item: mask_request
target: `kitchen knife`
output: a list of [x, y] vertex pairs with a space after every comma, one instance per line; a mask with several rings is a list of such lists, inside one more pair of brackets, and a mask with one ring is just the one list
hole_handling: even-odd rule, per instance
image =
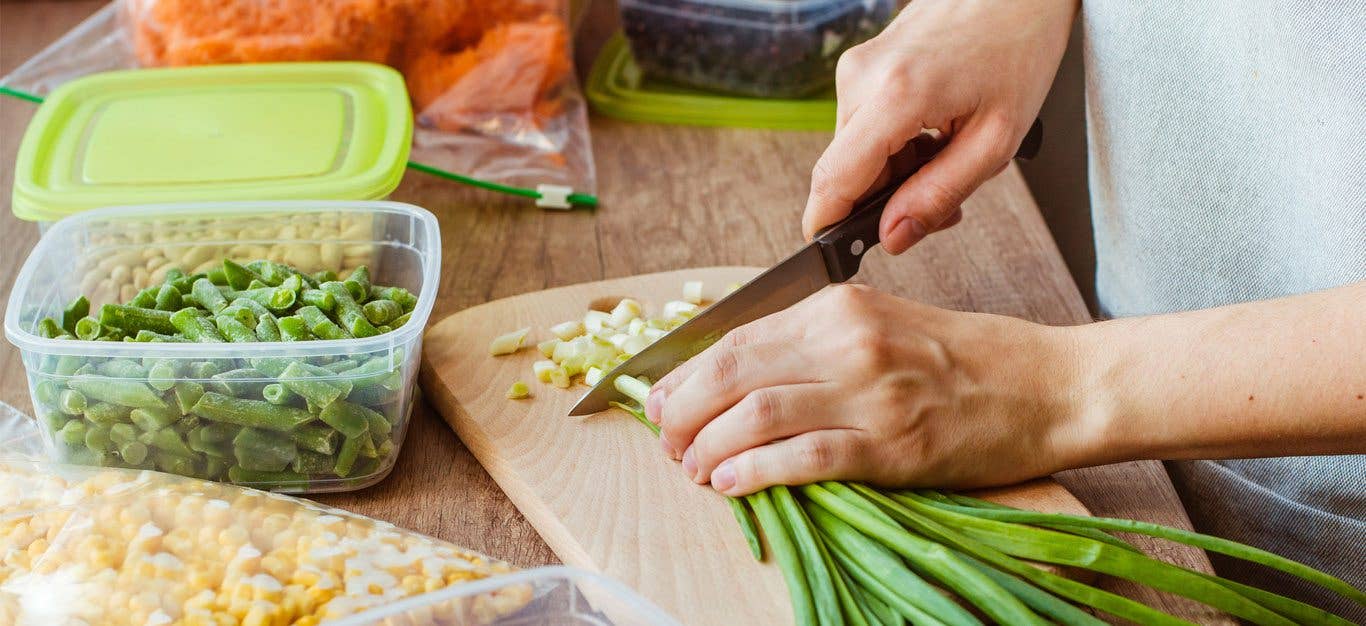
[[[819, 233], [811, 243], [712, 305], [609, 372], [569, 411], [573, 416], [595, 413], [609, 408], [609, 402], [622, 397], [612, 382], [619, 376], [627, 375], [657, 380], [683, 362], [699, 353], [733, 329], [788, 307], [828, 285], [847, 281], [857, 273], [864, 254], [880, 242], [879, 223], [886, 203], [903, 182], [934, 156], [916, 154], [916, 162], [905, 172], [901, 172], [879, 191], [858, 202], [848, 217]], [[1027, 159], [1037, 154], [1042, 142], [1042, 123], [1036, 119], [1022, 142], [1014, 158]]]

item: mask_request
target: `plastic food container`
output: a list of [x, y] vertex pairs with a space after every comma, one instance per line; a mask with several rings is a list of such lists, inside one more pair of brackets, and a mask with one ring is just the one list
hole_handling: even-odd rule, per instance
[[412, 116], [402, 77], [391, 68], [370, 63], [278, 63], [121, 71], [96, 74], [71, 81], [54, 90], [36, 112], [24, 136], [16, 160], [13, 199], [13, 213], [44, 228], [57, 220], [97, 207], [151, 203], [315, 199], [366, 200], [385, 198], [401, 181], [410, 147]]
[[616, 581], [575, 568], [556, 566], [533, 569], [460, 585], [404, 600], [331, 622], [332, 626], [409, 626], [445, 624], [472, 624], [485, 623], [477, 619], [478, 603], [470, 600], [503, 590], [529, 585], [533, 589], [531, 602], [518, 612], [498, 618], [494, 623], [500, 626], [526, 626], [548, 624], [571, 626], [677, 626], [678, 622], [645, 599]]
[[[36, 415], [53, 460], [91, 465], [148, 468], [282, 492], [305, 493], [352, 490], [371, 485], [389, 473], [402, 443], [412, 406], [423, 331], [436, 294], [441, 253], [437, 220], [423, 208], [392, 202], [288, 201], [136, 206], [91, 210], [58, 222], [37, 245], [18, 274], [5, 315], [5, 336], [21, 350]], [[369, 338], [265, 343], [147, 343], [45, 339], [35, 331], [41, 318], [60, 317], [66, 304], [80, 294], [91, 298], [92, 307], [121, 300], [130, 276], [148, 274], [153, 281], [173, 265], [192, 273], [196, 263], [214, 263], [225, 257], [240, 262], [263, 258], [290, 264], [306, 272], [368, 265], [374, 285], [401, 286], [419, 297], [408, 324]], [[260, 400], [266, 386], [278, 383], [290, 389], [326, 386], [330, 398], [365, 408], [367, 440], [347, 470], [327, 471], [327, 458], [337, 458], [348, 435], [330, 432], [317, 418], [300, 426], [255, 433], [245, 444], [224, 417], [193, 409], [197, 392], [212, 391], [231, 398]], [[289, 457], [288, 467], [278, 471], [253, 455], [268, 449], [275, 459]], [[122, 447], [133, 439], [144, 445], [146, 456], [129, 459]], [[319, 415], [325, 408], [297, 398], [292, 408]]]
[[845, 50], [876, 35], [892, 16], [896, 5], [893, 0], [620, 0], [621, 20], [636, 60], [647, 74], [703, 88], [764, 97], [794, 97], [807, 95], [833, 83], [836, 60]]
[[708, 126], [828, 131], [835, 127], [836, 103], [833, 94], [827, 90], [802, 99], [759, 98], [719, 94], [656, 80], [644, 75], [632, 57], [623, 35], [617, 32], [606, 42], [595, 61], [585, 82], [584, 91], [594, 110], [602, 114], [630, 121]]

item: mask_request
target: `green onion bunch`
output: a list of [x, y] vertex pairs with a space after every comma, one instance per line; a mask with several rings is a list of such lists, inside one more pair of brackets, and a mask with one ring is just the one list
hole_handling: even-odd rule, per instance
[[[1337, 577], [1260, 549], [1208, 535], [1144, 522], [1020, 510], [954, 493], [925, 490], [885, 490], [858, 483], [824, 482], [798, 487], [776, 486], [729, 502], [756, 559], [764, 560], [760, 529], [785, 579], [797, 624], [804, 626], [871, 626], [913, 624], [968, 626], [988, 621], [1013, 625], [1042, 624], [1087, 625], [1104, 624], [1097, 613], [1141, 624], [1187, 624], [1191, 623], [1130, 599], [1037, 567], [1041, 563], [1090, 570], [1195, 600], [1256, 625], [1352, 625], [1346, 618], [1285, 596], [1154, 559], [1109, 533], [1118, 531], [1158, 537], [1270, 567], [1321, 586], [1366, 607], [1366, 594]], [[613, 384], [638, 405], [617, 404], [658, 435], [660, 428], [646, 419], [642, 409], [649, 387], [644, 381], [619, 376]]]

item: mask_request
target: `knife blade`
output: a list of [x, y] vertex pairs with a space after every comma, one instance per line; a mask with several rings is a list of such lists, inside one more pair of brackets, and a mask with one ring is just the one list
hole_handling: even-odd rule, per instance
[[[695, 356], [733, 329], [789, 307], [828, 285], [847, 281], [858, 272], [864, 254], [880, 242], [879, 223], [886, 203], [905, 180], [934, 157], [932, 152], [923, 155], [903, 174], [896, 177], [880, 190], [857, 203], [848, 217], [823, 231], [798, 251], [715, 303], [615, 368], [576, 403], [570, 412], [571, 416], [586, 415], [608, 409], [611, 401], [622, 397], [612, 382], [619, 376], [647, 377], [654, 382], [683, 362]], [[1034, 156], [1041, 145], [1042, 125], [1037, 119], [1028, 132], [1015, 156], [1024, 159]]]

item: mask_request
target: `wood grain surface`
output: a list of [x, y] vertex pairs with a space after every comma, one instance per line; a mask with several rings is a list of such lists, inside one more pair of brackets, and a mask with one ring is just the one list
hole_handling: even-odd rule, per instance
[[[534, 380], [531, 363], [543, 358], [533, 344], [553, 337], [546, 329], [602, 303], [631, 296], [656, 313], [667, 300], [679, 299], [684, 280], [702, 280], [706, 300], [718, 299], [728, 284], [748, 281], [763, 268], [711, 267], [650, 274], [568, 286], [506, 298], [460, 311], [431, 326], [425, 337], [421, 380], [424, 393], [545, 540], [565, 562], [626, 581], [669, 612], [694, 625], [790, 624], [790, 605], [780, 573], [771, 560], [763, 565], [752, 559], [730, 509], [718, 493], [691, 483], [675, 463], [662, 454], [654, 437], [628, 414], [616, 409], [583, 418], [569, 418], [569, 409], [588, 388], [578, 385], [566, 391]], [[1048, 481], [992, 491], [991, 497], [1001, 503], [1041, 511], [1086, 514], [1086, 509], [1059, 484]], [[519, 353], [490, 358], [487, 347], [493, 338], [524, 326], [533, 329]], [[529, 383], [534, 395], [527, 400], [509, 401], [504, 393], [515, 380]]]
[[[497, 298], [586, 281], [692, 267], [723, 265], [770, 266], [800, 243], [799, 216], [813, 164], [830, 138], [827, 133], [710, 129], [626, 123], [595, 116], [591, 120], [602, 205], [597, 211], [545, 212], [515, 200], [410, 172], [391, 198], [427, 207], [437, 215], [442, 225], [444, 270], [433, 319]], [[1000, 313], [1052, 324], [1078, 324], [1090, 319], [1018, 170], [1012, 166], [964, 203], [965, 222], [895, 259], [873, 252], [865, 263], [862, 280], [895, 293], [948, 308]], [[394, 474], [377, 486], [355, 493], [319, 497], [326, 503], [382, 519], [527, 566], [557, 562], [555, 556], [458, 439], [428, 406], [419, 406]], [[1097, 515], [1122, 516], [1189, 528], [1188, 519], [1159, 463], [1143, 462], [1068, 472], [1057, 477]], [[102, 1], [38, 1], [0, 4], [0, 73], [7, 73], [101, 6]], [[15, 273], [38, 237], [37, 228], [12, 217], [9, 202], [15, 152], [34, 105], [0, 97], [0, 270], [0, 298], [7, 299]], [[580, 74], [616, 21], [614, 2], [593, 2], [577, 39]], [[0, 399], [27, 410], [30, 406], [19, 353], [6, 343], [0, 346]], [[1204, 624], [1218, 619], [1201, 606], [1109, 580], [1106, 587]], [[1209, 571], [1208, 561], [1201, 551], [1139, 539], [1136, 543], [1181, 565]]]

